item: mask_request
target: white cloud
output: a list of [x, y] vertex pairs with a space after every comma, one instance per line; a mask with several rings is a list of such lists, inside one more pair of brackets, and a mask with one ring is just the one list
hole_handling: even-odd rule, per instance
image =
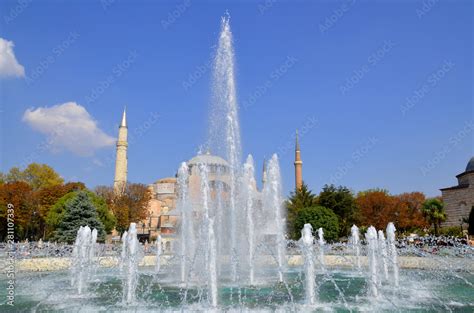
[[64, 150], [68, 150], [75, 154], [82, 156], [92, 156], [97, 149], [112, 146], [115, 142], [115, 138], [108, 135], [99, 128], [96, 122], [84, 107], [74, 102], [68, 102], [63, 104], [48, 107], [26, 110], [23, 116], [23, 121], [30, 125], [34, 129], [47, 136], [47, 145], [50, 151], [55, 152]]
[[24, 77], [25, 75], [24, 67], [18, 63], [18, 62], [13, 51], [14, 43], [10, 41], [0, 38], [0, 77], [13, 76], [20, 77]]

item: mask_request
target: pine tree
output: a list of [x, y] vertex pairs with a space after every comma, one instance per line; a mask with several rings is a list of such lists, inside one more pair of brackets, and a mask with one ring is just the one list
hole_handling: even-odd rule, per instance
[[301, 187], [290, 194], [290, 197], [286, 203], [287, 210], [288, 214], [288, 220], [287, 218], [288, 226], [288, 234], [291, 239], [297, 239], [300, 237], [300, 233], [301, 229], [296, 229], [295, 223], [297, 217], [300, 210], [307, 207], [312, 207], [316, 202], [316, 196], [309, 190], [307, 185], [304, 182]]
[[80, 191], [75, 198], [68, 202], [66, 206], [64, 215], [55, 233], [54, 240], [71, 243], [75, 240], [79, 226], [88, 226], [92, 229], [97, 229], [98, 233], [98, 240], [102, 242], [105, 238], [105, 232], [103, 224], [100, 220], [96, 209], [85, 191]]

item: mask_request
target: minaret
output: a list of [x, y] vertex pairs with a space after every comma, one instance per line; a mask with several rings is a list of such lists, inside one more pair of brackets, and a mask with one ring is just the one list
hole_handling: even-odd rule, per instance
[[295, 153], [295, 160], [294, 164], [295, 168], [295, 189], [298, 190], [302, 187], [302, 163], [303, 163], [301, 159], [299, 142], [298, 137], [298, 131], [296, 131]]
[[123, 116], [121, 123], [119, 127], [119, 131], [118, 138], [116, 146], [117, 147], [116, 152], [115, 176], [114, 183], [114, 190], [115, 194], [120, 194], [124, 192], [127, 180], [127, 146], [128, 148], [127, 136], [128, 130], [126, 120], [126, 112], [124, 108]]

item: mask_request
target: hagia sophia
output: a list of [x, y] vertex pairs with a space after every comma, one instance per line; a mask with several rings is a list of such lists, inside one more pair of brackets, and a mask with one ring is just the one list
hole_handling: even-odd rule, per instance
[[[161, 178], [149, 185], [152, 197], [148, 205], [148, 218], [138, 223], [138, 234], [141, 240], [153, 240], [161, 234], [163, 248], [169, 252], [172, 248], [176, 233], [179, 218], [176, 212], [177, 189], [177, 180], [176, 176]], [[441, 189], [447, 217], [444, 226], [459, 226], [468, 215], [472, 206], [474, 206], [474, 156], [468, 163], [464, 172], [456, 176], [458, 180], [458, 185]], [[199, 201], [200, 179], [197, 170], [197, 165], [206, 164], [209, 169], [209, 180], [212, 188], [222, 187], [225, 192], [228, 183], [228, 172], [229, 166], [226, 160], [209, 152], [196, 155], [187, 162], [189, 170], [189, 180], [188, 187], [190, 198]], [[127, 181], [127, 151], [128, 147], [127, 136], [128, 129], [125, 109], [119, 128], [118, 140], [116, 146], [116, 157], [114, 187], [116, 193], [123, 192]], [[296, 132], [295, 153], [295, 188], [300, 188], [303, 182], [301, 152]], [[266, 172], [264, 160], [262, 186], [265, 182]], [[255, 186], [257, 193], [261, 191]]]

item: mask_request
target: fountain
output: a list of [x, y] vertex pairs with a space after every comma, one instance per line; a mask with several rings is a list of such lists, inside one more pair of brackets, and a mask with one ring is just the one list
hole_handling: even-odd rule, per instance
[[314, 255], [313, 251], [314, 243], [313, 229], [311, 224], [305, 224], [301, 232], [301, 244], [303, 252], [304, 257], [305, 279], [305, 287], [306, 303], [311, 305], [315, 305], [315, 293], [316, 295], [315, 286], [315, 274]]
[[138, 264], [141, 258], [141, 247], [138, 241], [137, 234], [136, 225], [135, 223], [131, 223], [127, 233], [126, 231], [122, 237], [123, 245], [122, 255], [123, 257], [121, 266], [123, 273], [122, 283], [123, 287], [123, 303], [130, 304], [134, 303], [136, 296], [136, 291], [138, 280]]
[[377, 233], [376, 229], [372, 226], [370, 226], [367, 231], [365, 235], [366, 240], [368, 243], [368, 261], [369, 267], [368, 265], [369, 273], [369, 292], [371, 296], [376, 298], [378, 295], [378, 280], [377, 257], [377, 252], [378, 248], [377, 239]]
[[354, 251], [357, 269], [359, 269], [359, 271], [361, 267], [360, 256], [360, 237], [359, 228], [355, 225], [354, 224], [351, 228], [351, 235], [350, 242]]
[[[31, 256], [24, 257], [18, 252], [16, 264], [19, 275], [17, 281], [18, 301], [23, 311], [84, 312], [109, 311], [132, 312], [211, 311], [260, 312], [283, 311], [299, 312], [311, 310], [334, 311], [473, 311], [471, 292], [474, 280], [473, 248], [455, 243], [450, 247], [430, 250], [431, 237], [424, 240], [422, 248], [407, 244], [396, 237], [395, 224], [389, 223], [386, 229], [386, 240], [383, 232], [369, 226], [363, 241], [356, 224], [351, 227], [350, 244], [331, 242], [325, 227], [317, 228], [318, 242], [313, 235], [313, 225], [304, 224], [299, 242], [286, 239], [286, 217], [278, 155], [273, 155], [268, 163], [265, 182], [259, 191], [255, 177], [255, 164], [251, 155], [242, 165], [242, 156], [235, 75], [235, 59], [229, 17], [225, 16], [222, 21], [212, 76], [212, 103], [209, 136], [205, 149], [194, 162], [181, 163], [177, 175], [176, 214], [179, 220], [177, 233], [171, 238], [158, 236], [155, 243], [156, 251], [143, 251], [137, 237], [136, 223], [132, 223], [121, 237], [121, 245], [96, 244], [97, 232], [86, 226], [79, 228], [74, 246], [46, 242], [35, 250], [27, 242], [15, 246], [18, 251], [31, 251]], [[162, 239], [176, 241], [171, 250], [162, 251]], [[7, 288], [0, 288], [0, 296], [6, 296]], [[0, 304], [0, 311], [8, 311], [10, 307]], [[64, 275], [70, 261], [71, 275]], [[7, 287], [7, 280], [0, 277], [0, 284]], [[92, 276], [92, 264], [98, 265]], [[38, 275], [37, 270], [46, 270]]]
[[82, 294], [87, 287], [87, 284], [90, 278], [94, 255], [95, 257], [95, 246], [97, 239], [97, 230], [95, 229], [91, 230], [88, 226], [80, 226], [76, 238], [72, 255], [71, 270], [71, 285], [76, 288], [78, 294]]

